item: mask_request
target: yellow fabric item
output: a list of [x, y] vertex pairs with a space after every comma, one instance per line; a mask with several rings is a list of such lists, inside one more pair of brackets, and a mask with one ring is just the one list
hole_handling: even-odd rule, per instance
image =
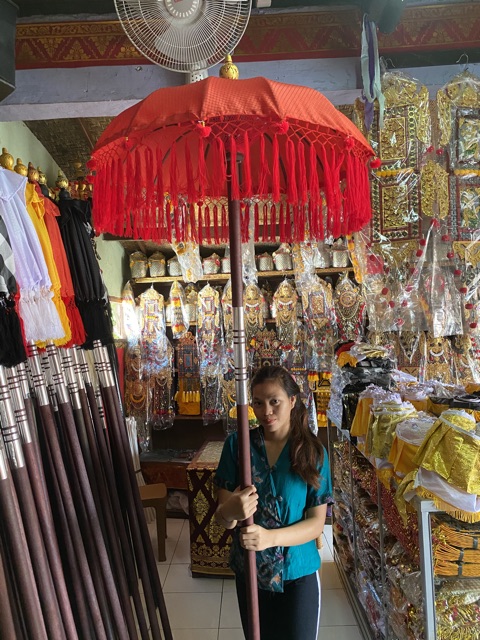
[[370, 422], [367, 434], [366, 443], [366, 451], [368, 456], [372, 455], [377, 458], [388, 459], [395, 431], [397, 424], [409, 418], [417, 416], [415, 409], [408, 403], [398, 404], [385, 402], [380, 404], [377, 408], [373, 409], [373, 421]]
[[427, 407], [426, 412], [430, 413], [438, 417], [439, 416], [445, 411], [449, 409], [449, 405], [443, 404], [433, 403], [430, 398], [427, 401]]
[[444, 411], [428, 432], [414, 459], [414, 463], [430, 471], [434, 471], [449, 483], [471, 494], [480, 494], [480, 438], [476, 437], [467, 432], [474, 430], [476, 426], [475, 419], [461, 410], [450, 409]]
[[407, 475], [409, 473], [415, 470], [417, 467], [413, 461], [419, 447], [399, 438], [395, 434], [393, 441], [388, 460], [393, 465], [395, 472]]
[[480, 391], [480, 384], [476, 383], [467, 383], [465, 387], [467, 395], [468, 394], [470, 394]]
[[358, 362], [358, 360], [352, 355], [348, 352], [347, 351], [340, 353], [337, 360], [337, 364], [339, 367], [343, 367], [348, 364], [352, 366], [353, 367], [355, 367]]
[[178, 413], [181, 415], [200, 415], [201, 411], [200, 399], [200, 395], [199, 391], [189, 391], [185, 390], [184, 379], [180, 378], [178, 384], [178, 390], [175, 396], [175, 400], [178, 406]]
[[428, 399], [424, 399], [422, 400], [409, 400], [418, 412], [422, 411], [424, 412], [428, 412], [428, 405], [429, 401]]
[[[72, 334], [70, 324], [65, 305], [61, 297], [61, 283], [54, 257], [50, 238], [45, 224], [44, 217], [45, 212], [43, 200], [36, 191], [34, 184], [27, 183], [25, 192], [26, 202], [26, 207], [37, 233], [48, 270], [52, 285], [53, 297], [53, 301], [58, 312], [62, 326], [65, 332], [65, 336], [54, 341], [57, 346], [65, 345], [70, 342]], [[40, 346], [44, 346], [44, 343], [36, 343]]]
[[373, 418], [370, 410], [373, 402], [373, 398], [361, 398], [358, 403], [351, 429], [351, 435], [358, 437], [358, 436], [362, 437], [366, 435], [369, 427], [370, 420]]
[[405, 498], [405, 494], [411, 492], [415, 490], [415, 479], [417, 474], [417, 470], [414, 470], [405, 476], [405, 477], [398, 486], [396, 491], [394, 500], [395, 504], [404, 523], [408, 522], [407, 521], [407, 502]]

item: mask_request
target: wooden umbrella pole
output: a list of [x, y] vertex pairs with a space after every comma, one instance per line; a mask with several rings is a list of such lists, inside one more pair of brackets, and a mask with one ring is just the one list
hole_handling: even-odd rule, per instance
[[78, 638], [77, 634], [61, 560], [52, 513], [46, 488], [46, 482], [39, 456], [38, 436], [35, 425], [35, 437], [31, 427], [30, 419], [34, 416], [26, 409], [23, 395], [21, 381], [15, 368], [9, 368], [6, 372], [9, 387], [12, 397], [15, 415], [21, 438], [22, 446], [42, 534], [48, 560], [67, 638], [74, 640]]
[[75, 358], [77, 378], [82, 378], [90, 409], [96, 438], [108, 488], [110, 495], [112, 508], [121, 547], [127, 579], [134, 603], [138, 622], [142, 639], [146, 640], [150, 637], [140, 594], [133, 553], [129, 539], [129, 533], [126, 529], [116, 485], [112, 459], [108, 450], [103, 419], [100, 414], [88, 366], [83, 349], [78, 346], [75, 351]]
[[150, 598], [154, 596], [158, 607], [163, 628], [165, 640], [173, 640], [173, 636], [164, 599], [150, 537], [139, 492], [128, 441], [124, 418], [119, 402], [108, 353], [99, 341], [94, 341], [95, 360], [104, 398], [107, 420], [109, 427], [113, 457], [116, 466], [119, 470], [118, 477], [123, 484], [123, 497], [126, 501], [126, 506], [130, 524], [133, 543], [140, 575], [144, 588], [144, 593], [153, 631], [152, 617], [149, 606]]
[[1, 536], [0, 537], [0, 634], [0, 638], [22, 640], [25, 638], [25, 631], [22, 626], [17, 604], [13, 590], [13, 586], [11, 576], [8, 571], [8, 560]]
[[126, 563], [122, 557], [119, 537], [120, 532], [116, 525], [113, 510], [113, 503], [116, 496], [116, 491], [113, 487], [113, 493], [107, 478], [111, 461], [101, 456], [101, 451], [103, 436], [102, 431], [97, 438], [94, 411], [98, 410], [96, 403], [91, 407], [87, 398], [86, 387], [76, 356], [76, 349], [68, 349], [64, 351], [64, 368], [68, 366], [69, 374], [74, 376], [78, 389], [93, 466], [99, 491], [100, 507], [106, 532], [108, 537], [109, 549], [120, 595], [123, 603], [124, 612], [131, 637], [136, 639], [138, 634], [132, 610], [126, 572]]
[[[7, 380], [5, 368], [0, 365], [0, 402], [3, 412], [1, 429], [7, 449], [13, 479], [17, 493], [21, 497], [19, 501], [20, 515], [26, 525], [25, 532], [45, 622], [49, 637], [53, 640], [66, 640], [66, 635], [43, 539], [42, 533], [23, 450], [20, 440], [20, 433]], [[23, 431], [27, 430], [26, 415], [24, 411], [21, 417]]]
[[[100, 606], [100, 597], [97, 593], [80, 529], [77, 513], [75, 509], [75, 502], [68, 478], [59, 440], [58, 424], [54, 407], [51, 403], [50, 398], [57, 404], [55, 395], [46, 387], [44, 373], [37, 347], [31, 342], [28, 346], [29, 363], [41, 422], [42, 433], [51, 461], [52, 479], [56, 496], [59, 522], [64, 537], [63, 542], [68, 553], [71, 540], [75, 556], [69, 556], [70, 575], [73, 589], [75, 593], [76, 605], [83, 633], [90, 632], [89, 620], [84, 605], [85, 601], [88, 605], [88, 610], [95, 628], [96, 640], [107, 640], [107, 634]], [[81, 584], [78, 584], [77, 576], [81, 577]]]
[[70, 390], [71, 402], [61, 367], [57, 347], [50, 341], [47, 345], [47, 351], [57, 391], [59, 408], [70, 449], [74, 466], [79, 482], [84, 505], [90, 525], [93, 541], [98, 558], [101, 572], [105, 587], [106, 596], [109, 604], [119, 640], [126, 640], [130, 637], [125, 624], [124, 613], [115, 582], [94, 498], [77, 430], [76, 421], [80, 423], [83, 419], [80, 402], [77, 394]]
[[[241, 212], [239, 200], [232, 200], [231, 193], [231, 178], [227, 182], [228, 190], [228, 202], [231, 278], [234, 352], [238, 436], [240, 479], [242, 489], [252, 484], [249, 429], [248, 416], [248, 389], [247, 385], [248, 375], [246, 361], [246, 336], [244, 322], [242, 261], [241, 230]], [[249, 640], [260, 640], [260, 630], [258, 600], [256, 558], [255, 552], [244, 550], [245, 561], [249, 634]], [[233, 159], [228, 155], [227, 176], [231, 176], [233, 172], [239, 170], [237, 158]], [[245, 526], [253, 523], [253, 516], [243, 521]]]

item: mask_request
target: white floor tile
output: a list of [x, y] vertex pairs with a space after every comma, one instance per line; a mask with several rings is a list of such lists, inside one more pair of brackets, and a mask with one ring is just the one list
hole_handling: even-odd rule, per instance
[[218, 636], [218, 632], [217, 629], [199, 629], [195, 630], [191, 629], [172, 629], [174, 640], [217, 640]]
[[356, 619], [343, 589], [322, 589], [321, 606], [321, 613], [320, 626], [356, 626]]
[[164, 592], [169, 593], [179, 592], [182, 593], [197, 592], [204, 593], [222, 593], [223, 581], [221, 578], [192, 578], [189, 564], [171, 564], [167, 579], [164, 586]]
[[323, 542], [323, 546], [320, 551], [320, 554], [321, 562], [334, 562], [334, 559], [333, 554], [327, 542], [324, 537]]
[[218, 629], [220, 616], [221, 593], [189, 593], [187, 598], [183, 593], [165, 593], [165, 601], [170, 623], [172, 629], [186, 629], [190, 630], [195, 629]]
[[321, 574], [320, 572], [322, 589], [343, 589], [343, 587], [335, 562], [327, 562], [323, 561], [321, 565]]
[[186, 540], [184, 537], [180, 536], [177, 543], [171, 562], [174, 564], [188, 564], [191, 562], [190, 549], [190, 539]]
[[228, 578], [230, 579], [225, 578], [223, 581], [223, 593], [236, 593], [235, 579], [233, 578]]
[[167, 563], [158, 563], [157, 561], [157, 568], [159, 575], [162, 588], [164, 588], [165, 584], [165, 581], [170, 568], [170, 565]]
[[219, 631], [218, 640], [246, 640], [242, 629], [220, 629]]
[[324, 530], [324, 534], [323, 534], [331, 551], [333, 551], [333, 532], [332, 525], [325, 525]]
[[235, 592], [231, 592], [229, 593], [224, 593], [222, 597], [221, 613], [220, 618], [220, 629], [241, 629], [241, 620], [238, 606], [237, 597]]
[[322, 626], [319, 631], [318, 640], [362, 640], [362, 634], [357, 626], [334, 626], [324, 627]]

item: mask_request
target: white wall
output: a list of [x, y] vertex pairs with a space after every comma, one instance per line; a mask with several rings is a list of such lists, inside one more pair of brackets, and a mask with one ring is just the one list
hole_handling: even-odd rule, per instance
[[47, 176], [49, 186], [54, 187], [58, 172], [58, 166], [41, 142], [37, 139], [23, 122], [13, 121], [15, 122], [0, 122], [0, 148], [6, 148], [16, 161], [19, 157], [26, 166], [31, 161], [36, 167], [40, 166], [42, 170]]
[[102, 235], [96, 239], [97, 251], [100, 257], [100, 267], [102, 271], [104, 280], [109, 296], [120, 297], [125, 283], [129, 277], [127, 270], [128, 266], [128, 257], [120, 242], [111, 240], [105, 241]]

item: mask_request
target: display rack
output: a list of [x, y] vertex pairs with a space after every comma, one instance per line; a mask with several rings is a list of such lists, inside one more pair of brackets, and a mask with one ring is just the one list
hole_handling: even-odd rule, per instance
[[[342, 460], [342, 469], [349, 468], [349, 476], [352, 531], [353, 561], [353, 571], [345, 568], [337, 537], [334, 534], [334, 556], [342, 582], [364, 640], [396, 640], [396, 636], [389, 626], [389, 613], [386, 598], [387, 589], [386, 572], [387, 568], [384, 545], [386, 534], [392, 535], [385, 523], [381, 497], [381, 482], [376, 476], [376, 495], [370, 495], [371, 500], [377, 506], [379, 527], [379, 552], [381, 584], [381, 605], [383, 620], [379, 626], [383, 626], [385, 633], [380, 633], [372, 627], [358, 593], [357, 579], [361, 565], [358, 541], [361, 531], [357, 522], [354, 489], [356, 481], [352, 472], [352, 459], [354, 455], [363, 454], [355, 445], [347, 431], [328, 425], [328, 437], [333, 478], [335, 475], [335, 465], [338, 461], [332, 451], [335, 442], [348, 441], [348, 460]], [[435, 582], [432, 547], [431, 514], [440, 512], [431, 500], [415, 497], [411, 504], [415, 507], [418, 527], [419, 566], [421, 574], [421, 583], [423, 606], [424, 632], [422, 640], [437, 640], [435, 606]]]

